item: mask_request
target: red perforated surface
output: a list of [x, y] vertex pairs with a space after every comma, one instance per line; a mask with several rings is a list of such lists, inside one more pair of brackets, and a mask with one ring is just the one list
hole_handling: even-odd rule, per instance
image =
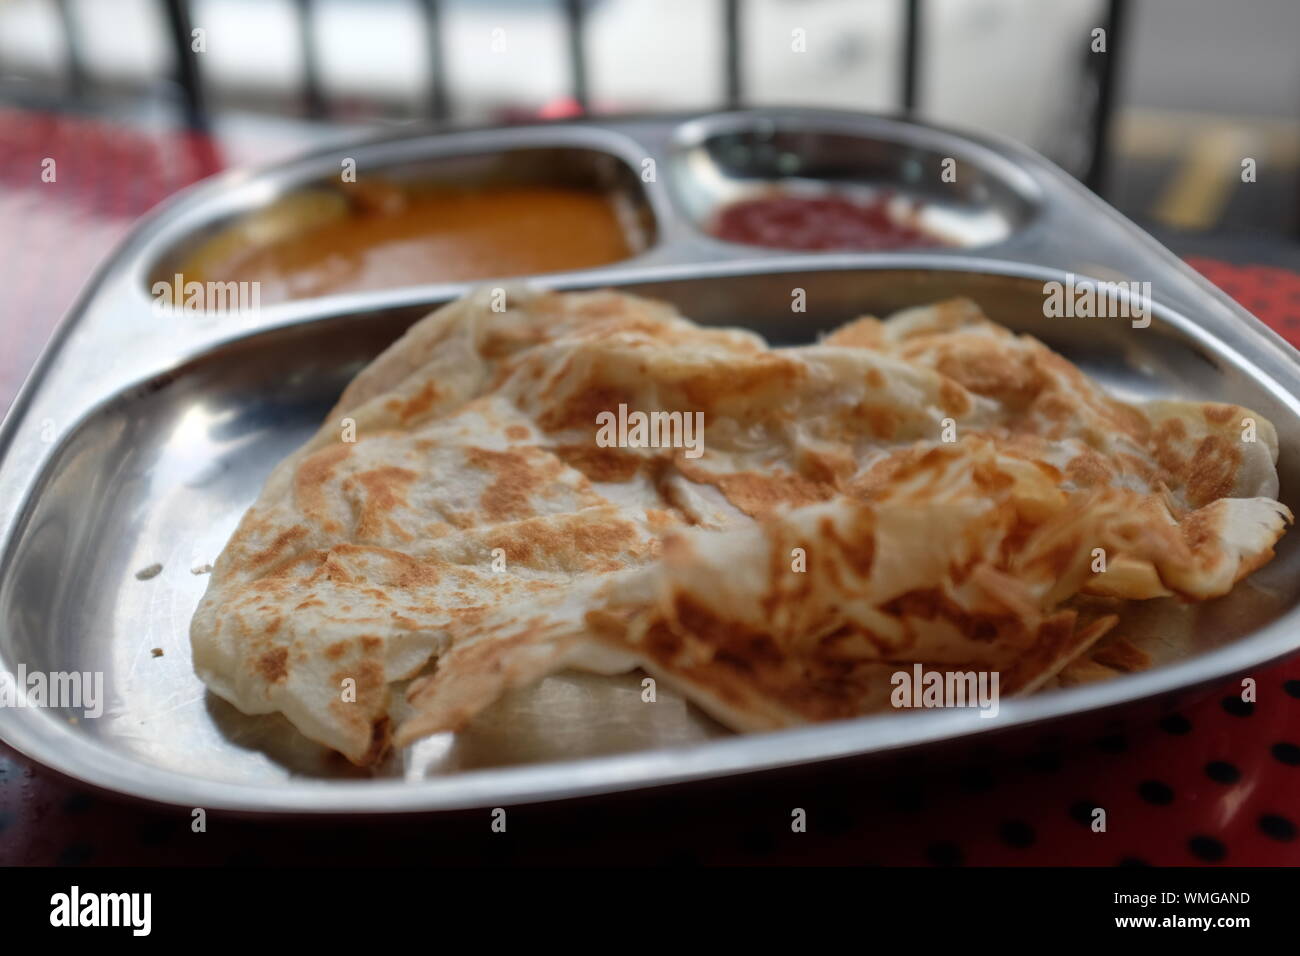
[[[0, 863], [314, 863], [487, 858], [549, 861], [862, 862], [897, 864], [1197, 863], [1300, 864], [1300, 657], [1256, 675], [1259, 701], [1245, 706], [1235, 682], [1175, 716], [1123, 729], [1084, 745], [969, 770], [953, 777], [922, 777], [819, 789], [815, 775], [807, 783], [808, 833], [791, 834], [788, 803], [739, 783], [719, 807], [678, 795], [672, 807], [638, 804], [636, 813], [585, 804], [580, 819], [560, 809], [511, 812], [539, 832], [481, 846], [488, 827], [470, 814], [433, 826], [429, 821], [385, 825], [380, 831], [212, 820], [206, 834], [194, 834], [185, 818], [91, 795], [53, 776], [0, 756]], [[209, 139], [124, 128], [84, 119], [0, 110], [0, 407], [6, 407], [59, 317], [63, 316], [94, 267], [136, 218], [160, 199], [219, 168], [223, 160]], [[1276, 268], [1234, 266], [1199, 258], [1192, 264], [1294, 343], [1300, 344], [1300, 276]], [[1106, 809], [1106, 831], [1096, 833], [1088, 824], [1094, 807]], [[42, 182], [42, 160], [56, 160], [56, 182]]]

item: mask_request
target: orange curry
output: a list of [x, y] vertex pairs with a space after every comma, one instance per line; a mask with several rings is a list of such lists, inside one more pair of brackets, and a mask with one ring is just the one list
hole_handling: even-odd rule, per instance
[[471, 280], [595, 267], [627, 258], [635, 252], [612, 198], [598, 192], [559, 186], [516, 186], [460, 188], [409, 188], [375, 183], [350, 185], [341, 191], [316, 190], [293, 195], [210, 238], [184, 261], [179, 270], [187, 281], [260, 282], [260, 301], [265, 304], [347, 291], [385, 289], [433, 282]]

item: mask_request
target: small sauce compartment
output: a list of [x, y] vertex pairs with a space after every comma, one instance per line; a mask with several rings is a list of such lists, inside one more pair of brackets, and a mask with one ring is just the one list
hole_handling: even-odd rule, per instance
[[676, 199], [696, 228], [721, 241], [788, 251], [882, 252], [950, 247], [968, 248], [993, 244], [1009, 237], [1031, 218], [1038, 202], [1033, 181], [1014, 165], [993, 157], [974, 156], [954, 137], [951, 151], [941, 142], [946, 134], [890, 122], [878, 137], [801, 122], [739, 117], [719, 127], [704, 123], [687, 126], [678, 140], [672, 163]]
[[176, 245], [152, 268], [148, 283], [165, 282], [179, 293], [191, 283], [256, 283], [260, 306], [342, 293], [585, 269], [630, 259], [655, 243], [657, 226], [635, 172], [615, 156], [583, 147], [521, 148], [493, 154], [451, 156], [377, 168], [358, 167], [354, 182], [344, 182], [342, 176], [300, 185], [260, 208], [214, 223]]

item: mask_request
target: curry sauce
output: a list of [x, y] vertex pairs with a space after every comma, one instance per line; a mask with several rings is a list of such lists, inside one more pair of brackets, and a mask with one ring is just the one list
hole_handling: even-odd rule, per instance
[[461, 281], [588, 268], [623, 260], [640, 249], [613, 197], [597, 191], [563, 186], [445, 187], [408, 188], [385, 183], [351, 184], [341, 192], [320, 191], [288, 197], [270, 210], [219, 233], [191, 254], [179, 269], [187, 282], [259, 282], [262, 304], [351, 291], [387, 289], [443, 281]]

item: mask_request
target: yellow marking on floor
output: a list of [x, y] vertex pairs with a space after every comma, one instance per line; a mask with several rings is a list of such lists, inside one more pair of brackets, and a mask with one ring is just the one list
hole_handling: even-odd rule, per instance
[[1148, 160], [1160, 160], [1182, 153], [1188, 140], [1207, 128], [1230, 127], [1253, 137], [1260, 155], [1251, 156], [1262, 165], [1289, 167], [1300, 165], [1300, 126], [1293, 120], [1270, 117], [1173, 110], [1160, 110], [1142, 107], [1132, 107], [1119, 112], [1116, 125], [1115, 147], [1119, 155]]
[[1152, 215], [1165, 226], [1190, 230], [1204, 230], [1213, 226], [1222, 216], [1235, 189], [1242, 186], [1242, 160], [1250, 155], [1255, 138], [1231, 124], [1219, 124], [1201, 129], [1189, 141], [1185, 158], [1152, 208]]

